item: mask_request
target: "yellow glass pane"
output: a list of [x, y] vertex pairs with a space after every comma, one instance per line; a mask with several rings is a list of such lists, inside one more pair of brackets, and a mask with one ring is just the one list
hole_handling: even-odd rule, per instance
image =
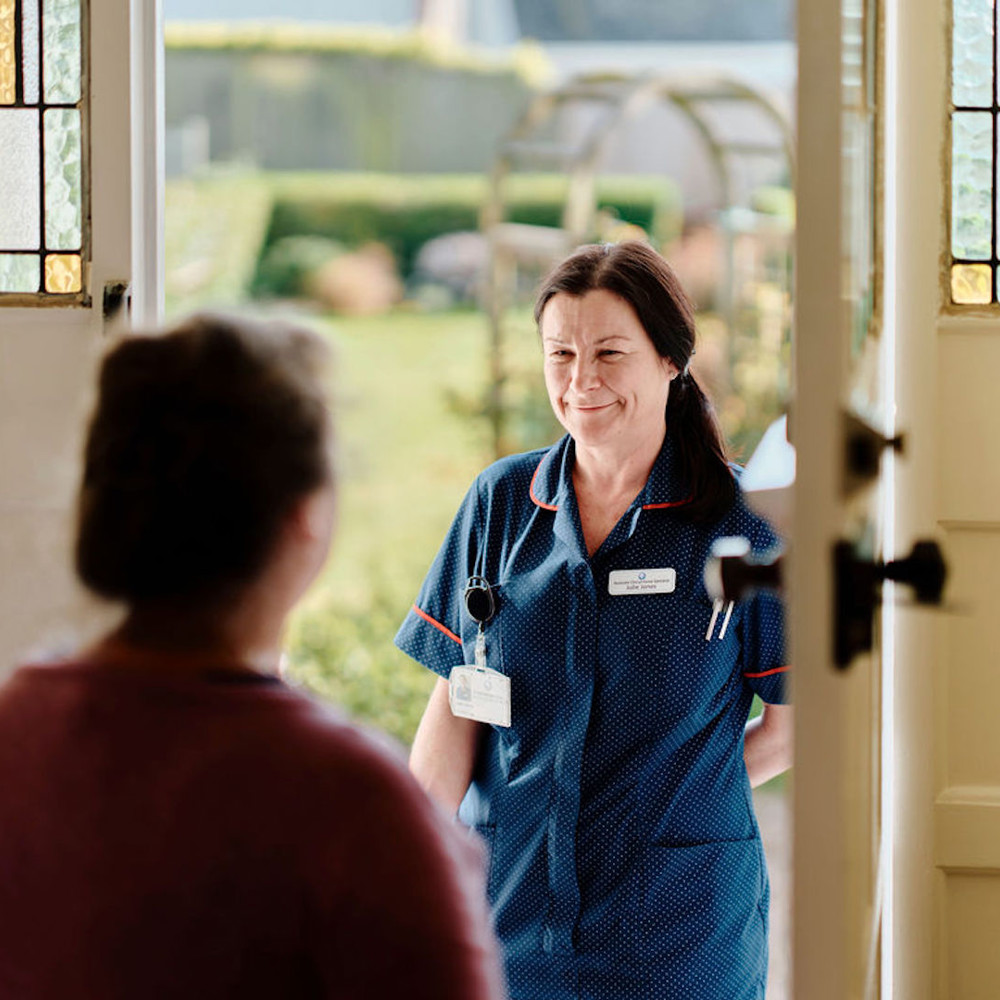
[[15, 56], [15, 0], [0, 0], [0, 105], [13, 105], [16, 99], [16, 84], [17, 66]]
[[952, 267], [951, 280], [952, 301], [957, 304], [990, 304], [992, 297], [991, 293], [992, 283], [992, 269], [990, 265], [984, 264], [959, 264]]
[[81, 259], [79, 255], [68, 255], [48, 254], [45, 259], [45, 292], [57, 294], [75, 293], [82, 290], [82, 274]]

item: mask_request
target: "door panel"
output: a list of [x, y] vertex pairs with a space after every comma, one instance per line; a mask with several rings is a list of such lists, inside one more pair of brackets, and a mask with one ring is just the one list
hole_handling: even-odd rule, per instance
[[[149, 19], [159, 8], [136, 0], [89, 0], [89, 30], [83, 31], [84, 44], [90, 46], [90, 152], [92, 247], [91, 304], [63, 307], [0, 307], [0, 564], [0, 674], [7, 671], [32, 647], [62, 645], [94, 627], [97, 612], [73, 582], [70, 551], [71, 513], [85, 416], [91, 399], [94, 368], [108, 334], [101, 305], [106, 282], [131, 279], [159, 237], [144, 210], [149, 198], [157, 199], [156, 142], [133, 142], [138, 122], [157, 122], [156, 88], [146, 85], [160, 58], [149, 42]], [[146, 302], [157, 302], [156, 273], [145, 267], [142, 291]]]
[[845, 412], [851, 412], [884, 433], [887, 407], [883, 355], [877, 185], [879, 134], [875, 126], [877, 19], [871, 4], [846, 0], [834, 4], [799, 3], [799, 79], [797, 199], [795, 389], [791, 426], [798, 459], [791, 579], [793, 658], [795, 664], [796, 752], [794, 803], [794, 996], [816, 1000], [879, 996], [882, 912], [879, 888], [880, 863], [885, 857], [881, 835], [881, 645], [876, 627], [874, 650], [856, 657], [847, 671], [834, 667], [832, 551], [837, 539], [851, 540], [858, 556], [874, 560], [881, 555], [883, 492], [880, 475], [845, 492]]

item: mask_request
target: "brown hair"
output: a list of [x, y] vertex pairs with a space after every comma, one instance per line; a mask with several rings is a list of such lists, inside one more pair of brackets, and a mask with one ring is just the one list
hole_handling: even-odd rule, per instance
[[306, 329], [208, 314], [195, 316], [165, 334], [130, 336], [107, 354], [100, 370], [98, 403], [88, 430], [77, 516], [76, 569], [84, 584], [101, 596], [131, 603], [150, 600], [225, 599], [255, 578], [270, 554], [283, 520], [295, 502], [331, 480], [329, 417], [321, 375], [326, 355], [324, 343]]
[[544, 309], [552, 297], [559, 293], [580, 296], [591, 290], [603, 289], [619, 296], [631, 306], [658, 353], [672, 362], [682, 373], [671, 385], [666, 410], [666, 428], [673, 441], [679, 467], [691, 491], [692, 501], [678, 510], [692, 520], [702, 522], [718, 520], [732, 505], [735, 495], [735, 483], [728, 462], [724, 440], [712, 404], [688, 369], [695, 346], [694, 308], [669, 265], [655, 250], [638, 240], [619, 243], [582, 246], [554, 268], [542, 282], [533, 314], [539, 327]]

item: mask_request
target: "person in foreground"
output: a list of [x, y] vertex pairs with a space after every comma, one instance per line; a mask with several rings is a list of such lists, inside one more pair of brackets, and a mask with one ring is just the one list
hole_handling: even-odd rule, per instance
[[325, 559], [335, 518], [329, 423], [322, 385], [322, 344], [306, 331], [209, 316], [192, 318], [168, 335], [131, 337], [112, 350], [103, 363], [97, 408], [89, 430], [78, 510], [76, 559], [79, 576], [92, 591], [125, 604], [122, 626], [67, 661], [21, 667], [0, 691], [0, 996], [14, 1000], [177, 998], [423, 998], [427, 1000], [499, 1000], [503, 991], [481, 883], [481, 859], [387, 747], [286, 686], [277, 674], [282, 625]]
[[[414, 743], [410, 766], [422, 784], [490, 843], [489, 892], [513, 1000], [655, 1000], [757, 1000], [764, 997], [767, 962], [768, 879], [750, 789], [790, 765], [791, 710], [784, 705], [783, 611], [778, 599], [764, 595], [725, 606], [709, 599], [701, 581], [714, 539], [743, 535], [757, 553], [777, 544], [769, 525], [747, 510], [710, 405], [688, 368], [696, 340], [692, 309], [667, 263], [641, 242], [580, 247], [544, 280], [536, 306], [549, 400], [567, 434], [553, 447], [504, 459], [484, 471], [472, 486], [396, 640], [402, 650], [440, 674]], [[766, 703], [761, 717], [746, 724], [755, 693]], [[457, 679], [471, 685], [469, 697], [456, 699]]]

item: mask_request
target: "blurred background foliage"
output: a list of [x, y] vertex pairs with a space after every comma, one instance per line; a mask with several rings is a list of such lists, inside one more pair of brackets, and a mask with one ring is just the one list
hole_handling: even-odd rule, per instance
[[[333, 346], [335, 405], [340, 467], [340, 524], [331, 560], [291, 624], [288, 647], [292, 675], [301, 683], [407, 743], [412, 737], [434, 678], [391, 644], [470, 481], [493, 458], [489, 420], [489, 327], [482, 306], [489, 249], [478, 225], [489, 187], [488, 168], [496, 143], [548, 75], [544, 58], [532, 44], [519, 45], [500, 56], [434, 45], [422, 35], [319, 28], [201, 25], [168, 31], [167, 68], [166, 306], [168, 318], [200, 308], [248, 309], [260, 314], [292, 314], [319, 329]], [[614, 173], [596, 181], [597, 239], [647, 238], [668, 257], [698, 306], [700, 342], [693, 366], [712, 394], [736, 458], [747, 459], [763, 432], [787, 405], [790, 328], [789, 234], [794, 223], [794, 200], [783, 186], [760, 188], [747, 215], [727, 217], [687, 205], [679, 183], [662, 173]], [[548, 445], [560, 435], [545, 394], [530, 298], [537, 273], [523, 275], [522, 298], [506, 313], [503, 361], [506, 445], [513, 451]], [[537, 226], [558, 226], [569, 181], [558, 174], [521, 174], [509, 178], [508, 219]]]

